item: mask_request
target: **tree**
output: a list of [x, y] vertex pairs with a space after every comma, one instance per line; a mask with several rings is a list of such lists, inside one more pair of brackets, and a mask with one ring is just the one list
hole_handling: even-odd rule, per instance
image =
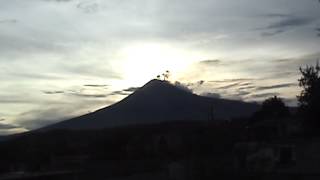
[[278, 96], [274, 96], [265, 100], [262, 104], [262, 106], [260, 110], [255, 113], [254, 118], [260, 120], [271, 118], [279, 118], [288, 117], [290, 114], [288, 107], [285, 104], [282, 100], [283, 99], [276, 97]]
[[163, 81], [168, 81], [168, 80], [170, 76], [170, 72], [171, 71], [167, 70], [165, 72], [160, 75], [157, 75], [157, 79], [160, 80], [162, 75], [163, 78]]
[[320, 115], [320, 67], [318, 61], [315, 66], [308, 66], [308, 65], [304, 68], [300, 67], [300, 71], [302, 76], [298, 81], [299, 81], [299, 86], [303, 88], [300, 94], [297, 98], [299, 102], [299, 112], [305, 117], [309, 124], [310, 125], [320, 125], [320, 122], [315, 121]]
[[168, 70], [167, 70], [161, 75], [163, 75], [164, 81], [168, 80], [170, 75], [170, 71]]

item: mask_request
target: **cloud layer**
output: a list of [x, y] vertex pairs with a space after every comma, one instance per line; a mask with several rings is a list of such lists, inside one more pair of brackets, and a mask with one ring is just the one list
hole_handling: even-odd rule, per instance
[[291, 101], [299, 91], [297, 85], [298, 67], [307, 64], [313, 64], [320, 56], [319, 45], [320, 3], [315, 0], [271, 0], [265, 1], [243, 0], [239, 1], [227, 0], [205, 0], [198, 2], [191, 0], [139, 0], [124, 1], [114, 0], [27, 0], [0, 1], [0, 92], [1, 120], [2, 134], [12, 133], [19, 130], [32, 129], [105, 106], [122, 99], [152, 78], [168, 69], [172, 72], [171, 80], [180, 82], [180, 87], [206, 96], [239, 99], [249, 101], [261, 101], [265, 97], [277, 94]]

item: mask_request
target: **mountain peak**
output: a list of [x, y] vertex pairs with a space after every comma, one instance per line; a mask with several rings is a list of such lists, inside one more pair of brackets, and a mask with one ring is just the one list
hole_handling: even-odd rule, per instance
[[174, 86], [168, 81], [166, 81], [157, 79], [153, 79], [151, 80], [143, 86], [141, 87], [144, 88], [159, 88], [163, 87]]
[[170, 83], [169, 81], [165, 81], [156, 79], [153, 79], [140, 88], [130, 96], [129, 100], [130, 98], [131, 100], [131, 96], [141, 99], [150, 98], [154, 100], [154, 101], [158, 101], [162, 99], [176, 99], [182, 96], [191, 95], [195, 95], [191, 93]]
[[199, 96], [176, 86], [167, 81], [153, 79], [133, 93], [119, 102], [107, 107], [101, 109], [95, 112], [56, 124], [45, 129], [94, 129], [115, 127], [142, 124], [156, 124], [160, 122], [185, 121], [208, 121], [209, 117], [209, 114], [212, 114], [212, 106], [214, 110], [214, 115], [216, 119], [227, 119], [239, 117], [249, 116], [258, 109], [257, 105], [236, 101], [220, 99], [216, 99]]

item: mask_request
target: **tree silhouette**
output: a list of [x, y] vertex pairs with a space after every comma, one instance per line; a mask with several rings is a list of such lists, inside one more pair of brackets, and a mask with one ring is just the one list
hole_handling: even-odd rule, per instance
[[319, 117], [320, 113], [320, 67], [318, 61], [315, 66], [308, 66], [308, 65], [304, 68], [300, 67], [300, 71], [302, 76], [299, 80], [299, 86], [303, 88], [299, 96], [297, 96], [299, 103], [299, 112], [305, 117], [308, 122], [308, 124], [313, 126], [316, 125], [320, 126], [320, 122], [315, 121]]
[[169, 79], [170, 75], [170, 71], [168, 70], [167, 70], [161, 75], [163, 76], [163, 80], [166, 81]]
[[285, 104], [282, 100], [283, 99], [276, 97], [278, 96], [274, 96], [265, 100], [262, 104], [262, 105], [261, 109], [254, 114], [254, 118], [260, 120], [266, 119], [273, 118], [273, 119], [278, 118], [288, 117], [290, 114], [288, 107]]

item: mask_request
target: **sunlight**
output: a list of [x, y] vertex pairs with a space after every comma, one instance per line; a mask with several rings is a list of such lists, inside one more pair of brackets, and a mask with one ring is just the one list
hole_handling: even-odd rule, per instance
[[186, 52], [167, 45], [159, 44], [152, 44], [148, 43], [146, 44], [142, 44], [134, 45], [126, 48], [122, 51], [123, 57], [124, 55], [123, 72], [126, 80], [132, 84], [140, 85], [162, 73], [168, 70], [171, 72], [170, 80], [175, 80], [176, 76], [184, 70], [193, 61], [193, 57], [191, 53], [186, 53]]

